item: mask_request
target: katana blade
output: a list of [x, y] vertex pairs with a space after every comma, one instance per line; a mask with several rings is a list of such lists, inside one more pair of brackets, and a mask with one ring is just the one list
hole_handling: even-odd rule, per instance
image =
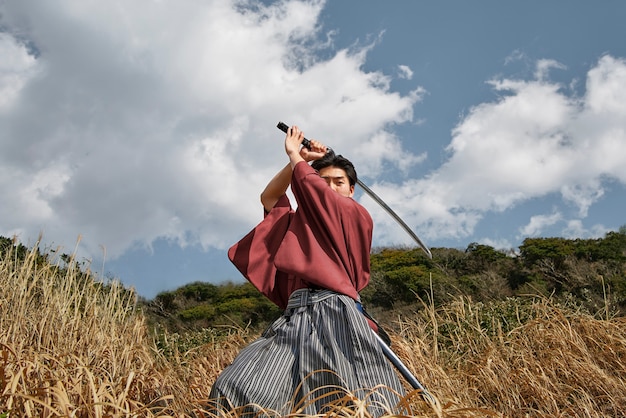
[[401, 218], [374, 192], [360, 180], [357, 178], [357, 184], [362, 188], [364, 192], [368, 195], [386, 211], [413, 239], [418, 245], [427, 255], [432, 260], [432, 254], [430, 250], [422, 241]]
[[[367, 194], [387, 212], [409, 235], [427, 255], [432, 260], [432, 254], [430, 250], [422, 241], [411, 229], [389, 206], [373, 191], [360, 180], [357, 178], [357, 183], [364, 191]], [[286, 133], [288, 133], [288, 125], [282, 122], [278, 122], [277, 128]], [[305, 138], [302, 143], [304, 147], [310, 148], [310, 141]], [[332, 151], [329, 147], [328, 151]]]
[[436, 410], [441, 409], [438, 399], [433, 396], [419, 381], [411, 372], [408, 368], [386, 343], [382, 339], [377, 332], [373, 332], [383, 352], [388, 359], [396, 368], [413, 388], [414, 389], [419, 390], [424, 401], [428, 403]]

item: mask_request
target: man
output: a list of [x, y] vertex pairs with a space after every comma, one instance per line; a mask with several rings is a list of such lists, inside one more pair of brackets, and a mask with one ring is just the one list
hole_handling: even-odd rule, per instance
[[[295, 126], [287, 131], [284, 148], [290, 161], [268, 184], [260, 196], [266, 214], [262, 222], [229, 250], [229, 258], [251, 283], [284, 311], [284, 315], [273, 323], [258, 339], [242, 350], [234, 361], [217, 379], [211, 391], [210, 399], [218, 399], [223, 408], [246, 406], [243, 412], [271, 411], [270, 414], [284, 415], [295, 412], [309, 415], [325, 413], [348, 394], [361, 400], [374, 416], [393, 411], [403, 392], [402, 386], [384, 355], [368, 322], [358, 309], [359, 293], [370, 281], [370, 254], [373, 223], [368, 211], [352, 199], [357, 178], [352, 162], [331, 152], [320, 142], [312, 140], [310, 150], [301, 146], [305, 134]], [[297, 210], [293, 210], [285, 192], [290, 185], [297, 202]]]

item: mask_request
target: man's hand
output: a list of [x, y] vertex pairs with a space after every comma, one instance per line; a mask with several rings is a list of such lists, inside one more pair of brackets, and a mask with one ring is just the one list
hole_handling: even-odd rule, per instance
[[288, 129], [287, 134], [285, 140], [285, 150], [290, 159], [293, 159], [296, 155], [299, 156], [299, 152], [302, 142], [304, 138], [304, 134], [297, 126], [293, 126]]
[[301, 146], [305, 134], [296, 126], [293, 127], [289, 128], [285, 140], [285, 150], [290, 159], [292, 167], [296, 165], [299, 162], [303, 160], [309, 162], [323, 157], [327, 151], [327, 147], [319, 141], [314, 140], [310, 140], [311, 146], [311, 150]]
[[308, 162], [316, 160], [322, 158], [327, 152], [327, 147], [322, 143], [316, 140], [310, 140], [311, 150], [303, 146], [300, 150], [300, 154], [304, 160]]

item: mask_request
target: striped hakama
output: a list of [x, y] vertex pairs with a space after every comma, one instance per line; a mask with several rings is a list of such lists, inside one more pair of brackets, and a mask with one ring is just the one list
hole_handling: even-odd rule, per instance
[[211, 390], [210, 399], [226, 410], [236, 407], [247, 406], [236, 415], [244, 413], [273, 415], [302, 414], [308, 415], [328, 413], [329, 403], [340, 404], [347, 394], [367, 404], [369, 413], [374, 416], [394, 412], [404, 390], [392, 366], [383, 354], [378, 341], [362, 314], [358, 311], [352, 298], [327, 290], [300, 289], [294, 292], [289, 299], [284, 315], [278, 319], [255, 341], [241, 351], [232, 364], [221, 373]]
[[[273, 323], [259, 338], [242, 350], [231, 365], [220, 374], [210, 391], [209, 404], [216, 402], [216, 414], [240, 407], [234, 416], [240, 416], [245, 413], [277, 416], [291, 414], [312, 415], [325, 413], [341, 404], [351, 407], [367, 404], [369, 414], [377, 416], [394, 411], [404, 391], [392, 365], [386, 358], [370, 325], [356, 306], [360, 291], [370, 282], [370, 256], [373, 222], [367, 210], [352, 199], [335, 192], [310, 165], [302, 161], [293, 168], [291, 188], [299, 206], [294, 212], [287, 196], [283, 195], [255, 228], [228, 250], [229, 258], [246, 279], [284, 311], [284, 315]], [[349, 398], [356, 399], [350, 405]]]

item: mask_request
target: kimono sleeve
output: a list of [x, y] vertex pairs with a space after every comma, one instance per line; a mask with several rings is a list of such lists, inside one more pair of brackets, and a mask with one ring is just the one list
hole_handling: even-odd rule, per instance
[[229, 249], [228, 256], [231, 261], [244, 277], [269, 299], [283, 310], [286, 306], [291, 290], [289, 286], [290, 282], [288, 274], [278, 270], [274, 263], [274, 257], [289, 226], [293, 213], [287, 196], [282, 196], [274, 207], [256, 227]]

